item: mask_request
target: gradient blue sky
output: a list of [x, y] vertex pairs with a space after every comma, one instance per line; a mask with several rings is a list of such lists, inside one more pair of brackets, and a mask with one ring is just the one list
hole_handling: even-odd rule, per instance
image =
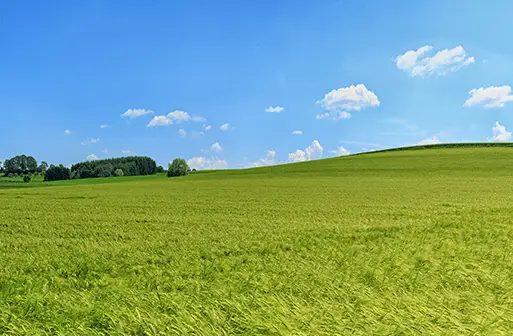
[[[500, 140], [509, 141], [513, 127], [513, 100], [509, 85], [513, 83], [512, 1], [362, 1], [358, 0], [266, 1], [49, 1], [0, 1], [0, 43], [1, 159], [24, 153], [52, 163], [70, 164], [93, 157], [116, 157], [130, 153], [150, 156], [163, 166], [176, 157], [182, 157], [198, 168], [225, 167], [235, 168], [261, 164], [270, 164], [421, 143]], [[145, 109], [153, 112], [134, 118], [120, 116], [130, 109]], [[201, 116], [207, 121], [179, 120], [171, 116]], [[147, 127], [156, 115], [165, 126]], [[266, 107], [283, 107], [280, 113], [266, 112]], [[226, 131], [219, 129], [225, 122], [230, 125]], [[334, 119], [349, 113], [351, 118]], [[299, 129], [303, 135], [291, 133]], [[188, 112], [170, 115], [174, 111]]]

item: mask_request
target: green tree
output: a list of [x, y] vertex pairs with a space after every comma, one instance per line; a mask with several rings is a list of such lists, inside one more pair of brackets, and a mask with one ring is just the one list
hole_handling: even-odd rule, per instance
[[39, 171], [37, 172], [44, 173], [48, 168], [48, 163], [44, 161], [42, 161], [37, 170]]
[[30, 175], [26, 175], [23, 177], [23, 181], [26, 183], [28, 183], [32, 180], [31, 179]]
[[37, 162], [34, 157], [30, 156], [23, 155], [19, 155], [9, 159], [5, 160], [4, 165], [4, 169], [6, 174], [32, 174], [37, 172]]
[[187, 175], [188, 174], [188, 170], [189, 168], [187, 162], [183, 159], [179, 158], [175, 158], [169, 166], [167, 174], [168, 177], [183, 176]]
[[68, 180], [72, 177], [71, 176], [70, 170], [62, 165], [62, 164], [58, 166], [51, 165], [47, 170], [45, 174], [44, 181]]
[[118, 177], [124, 176], [124, 174], [123, 170], [118, 168], [118, 169], [115, 170], [114, 175]]

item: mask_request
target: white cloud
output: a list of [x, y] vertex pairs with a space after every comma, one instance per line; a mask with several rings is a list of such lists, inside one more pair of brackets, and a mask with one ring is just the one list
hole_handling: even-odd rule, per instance
[[149, 114], [153, 114], [153, 111], [146, 109], [128, 109], [120, 116], [123, 117], [135, 118]]
[[203, 125], [203, 128], [207, 131], [211, 130], [212, 126], [210, 125]]
[[291, 153], [288, 154], [288, 160], [292, 162], [297, 162], [306, 161], [306, 153], [302, 150], [297, 149], [295, 152]]
[[94, 154], [91, 154], [87, 156], [86, 159], [88, 161], [100, 160], [99, 159], [99, 157]]
[[68, 129], [67, 129], [64, 131], [65, 135], [70, 135], [71, 133], [72, 132]]
[[432, 136], [432, 137], [424, 139], [417, 143], [417, 145], [426, 145], [439, 144], [441, 143], [440, 139], [436, 136]]
[[134, 153], [130, 150], [123, 150], [120, 152], [124, 155], [130, 155]]
[[81, 142], [82, 145], [87, 145], [87, 144], [100, 142], [100, 138], [91, 138], [90, 140], [84, 141]]
[[351, 114], [345, 111], [333, 111], [331, 112], [326, 112], [321, 114], [317, 114], [316, 117], [316, 119], [320, 120], [325, 119], [336, 120], [347, 119], [351, 118]]
[[469, 91], [470, 98], [466, 100], [463, 106], [468, 107], [477, 105], [482, 106], [485, 108], [499, 108], [503, 107], [505, 102], [513, 101], [513, 95], [511, 92], [511, 87], [508, 85], [504, 85], [502, 86], [491, 86], [487, 88], [483, 88], [473, 89]]
[[184, 111], [178, 110], [174, 110], [176, 111], [171, 112], [164, 116], [155, 116], [151, 122], [146, 127], [167, 126], [175, 123], [179, 124], [190, 120], [195, 121], [206, 121], [206, 119], [200, 116], [192, 116], [188, 113]]
[[373, 92], [369, 90], [362, 83], [357, 85], [352, 85], [348, 87], [333, 90], [326, 94], [323, 99], [317, 101], [327, 112], [317, 115], [315, 119], [328, 119], [337, 120], [350, 118], [351, 114], [346, 111], [359, 111], [364, 108], [371, 107], [376, 107], [380, 105], [380, 102], [378, 98]]
[[212, 145], [210, 149], [211, 151], [218, 152], [222, 151], [223, 148], [222, 148], [218, 142], [217, 142], [213, 144]]
[[329, 152], [337, 156], [343, 156], [351, 154], [349, 153], [351, 152], [342, 146], [341, 146], [335, 150]]
[[505, 126], [499, 124], [499, 122], [496, 122], [494, 127], [492, 129], [494, 136], [491, 141], [510, 141], [512, 138], [512, 133], [507, 131], [505, 127]]
[[275, 164], [275, 160], [276, 152], [273, 150], [267, 150], [266, 152], [266, 156], [262, 158], [261, 158], [252, 164], [253, 167], [256, 167], [273, 165]]
[[425, 56], [428, 52], [432, 50], [433, 46], [425, 46], [415, 50], [408, 51], [402, 55], [396, 57], [396, 66], [401, 70], [409, 73], [413, 77], [424, 77], [428, 75], [444, 75], [448, 73], [456, 71], [465, 66], [475, 63], [475, 57], [467, 57], [467, 54], [463, 47], [459, 46], [452, 49], [446, 49], [439, 51], [433, 56]]
[[168, 113], [167, 118], [171, 120], [176, 121], [176, 123], [179, 123], [187, 121], [191, 119], [191, 117], [187, 112], [179, 110], [175, 110], [175, 111]]
[[183, 129], [179, 129], [178, 133], [181, 137], [185, 137], [187, 134], [187, 132]]
[[303, 135], [303, 132], [300, 130], [294, 130], [292, 133], [292, 134], [297, 135]]
[[228, 168], [228, 164], [227, 161], [214, 157], [209, 158], [205, 157], [193, 157], [187, 161], [187, 163], [191, 169], [224, 169]]
[[193, 137], [197, 137], [205, 135], [204, 134], [204, 132], [201, 132], [193, 131], [192, 134]]
[[306, 148], [304, 149], [306, 150], [299, 150], [299, 149], [292, 153], [289, 153], [288, 156], [289, 161], [296, 162], [302, 161], [313, 160], [319, 158], [321, 158], [323, 153], [323, 148], [320, 143], [316, 140], [314, 140], [311, 145]]
[[228, 131], [229, 129], [229, 125], [230, 124], [226, 123], [222, 125], [221, 124], [220, 129], [223, 131]]
[[104, 129], [109, 127], [109, 125], [105, 124], [103, 124], [99, 126], [101, 127], [99, 128]]
[[169, 125], [173, 124], [173, 121], [169, 118], [166, 116], [155, 116], [150, 122], [147, 126], [148, 127], [166, 126]]
[[283, 111], [284, 109], [283, 107], [279, 106], [270, 106], [265, 109], [265, 112], [272, 113], [279, 113]]
[[109, 152], [107, 148], [105, 148], [101, 151], [106, 154]]

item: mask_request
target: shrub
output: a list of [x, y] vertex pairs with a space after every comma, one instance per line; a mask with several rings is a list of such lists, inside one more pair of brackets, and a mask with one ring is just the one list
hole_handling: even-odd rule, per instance
[[187, 175], [189, 167], [184, 159], [177, 158], [173, 160], [173, 161], [169, 166], [167, 174], [168, 177], [183, 176]]
[[23, 180], [25, 183], [29, 183], [31, 181], [31, 177], [29, 175], [25, 175], [23, 178]]
[[118, 177], [124, 176], [124, 174], [123, 170], [118, 168], [118, 169], [115, 170], [114, 175]]

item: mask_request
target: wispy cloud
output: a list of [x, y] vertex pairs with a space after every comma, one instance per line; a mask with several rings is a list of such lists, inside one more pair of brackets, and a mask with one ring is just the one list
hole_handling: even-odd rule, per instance
[[100, 138], [91, 138], [91, 139], [84, 141], [81, 142], [82, 145], [84, 145], [100, 142]]
[[121, 113], [121, 117], [126, 118], [135, 118], [150, 114], [153, 114], [153, 111], [148, 109], [127, 109], [122, 115]]

